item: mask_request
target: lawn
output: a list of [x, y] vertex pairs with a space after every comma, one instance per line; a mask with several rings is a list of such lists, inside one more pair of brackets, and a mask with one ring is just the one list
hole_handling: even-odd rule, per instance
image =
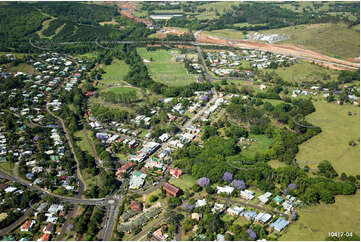
[[351, 58], [358, 57], [360, 52], [360, 26], [358, 25], [349, 29], [346, 24], [334, 24], [329, 23], [325, 24], [300, 25], [278, 29], [263, 31], [260, 33], [274, 34], [272, 33], [285, 34], [290, 34], [290, 39], [278, 43], [291, 43], [297, 45], [337, 58]]
[[103, 66], [105, 73], [104, 75], [103, 73], [103, 78], [102, 82], [106, 83], [107, 84], [112, 84], [123, 81], [124, 77], [125, 77], [129, 70], [129, 66], [123, 61], [122, 60], [114, 59], [111, 65]]
[[288, 241], [301, 240], [305, 241], [324, 240], [328, 236], [328, 232], [334, 231], [337, 232], [353, 232], [360, 236], [360, 195], [358, 192], [356, 195], [348, 196], [336, 196], [336, 204], [323, 204], [303, 209], [303, 210], [299, 212], [299, 219], [288, 227], [286, 232], [279, 240]]
[[33, 66], [25, 63], [20, 63], [20, 64], [16, 66], [12, 66], [9, 68], [9, 72], [14, 72], [12, 73], [21, 72], [28, 74], [33, 74], [34, 72], [35, 71]]
[[[356, 141], [360, 136], [360, 111], [359, 107], [348, 105], [339, 105], [331, 103], [327, 103], [323, 101], [313, 102], [317, 111], [307, 116], [307, 121], [322, 128], [322, 132], [299, 146], [299, 152], [296, 157], [297, 159], [297, 163], [302, 167], [306, 165], [312, 168], [317, 168], [318, 163], [323, 160], [329, 160], [339, 174], [344, 172], [348, 175], [355, 175], [360, 174], [360, 149], [359, 142], [353, 147], [348, 145], [348, 141], [352, 140]], [[352, 112], [353, 115], [349, 117], [348, 112]]]
[[197, 182], [191, 175], [187, 174], [183, 175], [178, 179], [172, 178], [168, 182], [180, 188], [184, 191], [185, 189], [189, 189], [195, 184], [197, 184]]
[[78, 131], [74, 133], [75, 140], [77, 144], [81, 150], [87, 152], [88, 154], [93, 156], [93, 154], [91, 148], [84, 135], [82, 131]]
[[48, 28], [50, 23], [54, 20], [57, 19], [53, 17], [48, 15], [46, 15], [50, 17], [50, 19], [48, 19], [44, 21], [43, 20], [42, 27], [39, 31], [35, 32], [39, 35], [40, 38], [49, 38], [45, 36], [42, 33], [44, 30]]
[[137, 48], [138, 53], [140, 56], [148, 61], [153, 60], [150, 62], [146, 62], [146, 66], [147, 66], [151, 76], [155, 81], [163, 83], [169, 86], [182, 86], [187, 85], [196, 81], [197, 79], [197, 75], [188, 73], [183, 63], [178, 63], [175, 59], [178, 54], [180, 54], [179, 51], [173, 50], [164, 50], [164, 49], [153, 51], [148, 51], [144, 48]]
[[13, 169], [14, 165], [9, 162], [0, 162], [0, 169], [1, 169], [10, 174], [13, 174]]
[[[267, 69], [263, 71], [268, 72], [274, 72], [280, 76], [284, 81], [292, 82], [311, 81], [318, 81], [318, 80], [327, 82], [332, 81], [336, 81], [340, 71], [325, 68], [318, 65], [298, 60], [296, 63], [288, 67], [283, 67], [275, 69]], [[330, 80], [325, 80], [323, 78], [328, 79], [327, 76], [328, 75], [330, 76]]]
[[236, 40], [245, 39], [245, 35], [242, 32], [242, 31], [231, 29], [220, 29], [222, 30], [207, 31], [203, 31], [202, 34], [204, 34], [219, 37], [229, 39], [234, 39]]
[[[251, 158], [258, 152], [260, 154], [261, 154], [266, 150], [268, 149], [272, 142], [272, 139], [265, 137], [267, 136], [261, 135], [250, 135], [249, 138], [253, 138], [256, 139], [256, 142], [252, 144], [246, 149], [241, 152], [242, 155], [246, 157]], [[243, 146], [242, 144], [241, 146]]]

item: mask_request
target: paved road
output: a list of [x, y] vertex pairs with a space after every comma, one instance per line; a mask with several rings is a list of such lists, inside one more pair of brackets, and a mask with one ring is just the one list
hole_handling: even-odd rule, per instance
[[0, 177], [16, 182], [28, 187], [28, 189], [52, 196], [60, 199], [65, 202], [68, 202], [72, 204], [76, 204], [95, 205], [100, 205], [107, 204], [108, 199], [104, 198], [92, 199], [84, 199], [71, 197], [67, 197], [55, 194], [45, 190], [35, 185], [30, 185], [31, 183], [20, 178], [12, 175], [10, 175], [1, 170], [0, 171]]

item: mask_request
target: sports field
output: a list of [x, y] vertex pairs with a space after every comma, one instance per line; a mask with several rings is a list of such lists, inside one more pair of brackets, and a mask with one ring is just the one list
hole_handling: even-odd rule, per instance
[[274, 33], [281, 34], [290, 34], [290, 39], [278, 43], [291, 43], [300, 46], [337, 58], [351, 58], [358, 57], [360, 52], [360, 24], [350, 28], [345, 24], [334, 24], [328, 23], [326, 24], [322, 24], [300, 25], [278, 29], [274, 29], [265, 31], [260, 31], [261, 33], [274, 34]]
[[[348, 175], [355, 175], [360, 174], [360, 146], [357, 140], [360, 136], [360, 111], [359, 107], [350, 105], [339, 105], [331, 103], [327, 103], [323, 101], [314, 102], [317, 111], [307, 116], [307, 121], [322, 128], [322, 132], [299, 146], [299, 152], [296, 157], [297, 159], [297, 163], [302, 167], [306, 165], [312, 168], [317, 168], [318, 163], [323, 160], [329, 160], [339, 174], [344, 172]], [[347, 143], [352, 140], [356, 141], [357, 146], [351, 146]], [[347, 115], [351, 112], [352, 116]]]
[[142, 58], [146, 60], [145, 63], [149, 70], [150, 74], [154, 81], [160, 82], [165, 84], [169, 86], [182, 86], [187, 85], [196, 81], [197, 79], [197, 75], [188, 73], [183, 63], [176, 62], [176, 56], [181, 52], [174, 50], [164, 50], [164, 49], [153, 51], [147, 51], [146, 48], [137, 48], [138, 53]]
[[349, 196], [336, 196], [336, 202], [333, 204], [323, 204], [305, 208], [299, 212], [300, 217], [295, 223], [290, 225], [280, 239], [283, 241], [290, 241], [301, 240], [305, 241], [324, 240], [328, 236], [328, 232], [334, 231], [337, 232], [351, 232], [356, 233], [359, 237], [360, 233], [360, 195], [359, 192], [357, 194]]
[[128, 93], [132, 91], [136, 91], [136, 92], [138, 95], [140, 91], [136, 88], [130, 87], [115, 87], [107, 89], [103, 92], [112, 92], [118, 94], [123, 94]]
[[113, 60], [112, 64], [107, 66], [103, 66], [105, 73], [104, 75], [103, 73], [103, 78], [102, 82], [106, 83], [107, 84], [112, 84], [123, 81], [124, 77], [125, 77], [129, 70], [129, 66], [122, 60], [114, 59], [116, 60]]
[[318, 81], [318, 80], [327, 82], [332, 81], [336, 81], [340, 71], [325, 68], [320, 66], [319, 65], [301, 61], [302, 60], [296, 60], [298, 62], [288, 67], [280, 67], [276, 69], [267, 69], [263, 71], [270, 73], [270, 72], [274, 72], [280, 76], [284, 81], [292, 82], [309, 81]]

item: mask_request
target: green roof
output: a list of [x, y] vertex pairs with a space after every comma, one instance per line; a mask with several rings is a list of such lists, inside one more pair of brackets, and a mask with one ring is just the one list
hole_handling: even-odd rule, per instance
[[278, 195], [274, 198], [275, 201], [279, 203], [283, 201], [283, 198]]
[[2, 240], [3, 241], [15, 241], [15, 238], [11, 235], [7, 235], [9, 236], [4, 236]]
[[59, 160], [59, 156], [57, 155], [51, 155], [50, 158], [52, 161], [57, 160]]
[[134, 175], [139, 177], [140, 176], [143, 174], [142, 172], [138, 171], [137, 170], [134, 174]]

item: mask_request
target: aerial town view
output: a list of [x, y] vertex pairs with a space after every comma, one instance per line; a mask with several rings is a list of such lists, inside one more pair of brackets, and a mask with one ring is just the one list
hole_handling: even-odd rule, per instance
[[307, 241], [360, 241], [360, 1], [168, 1], [0, 1], [0, 241]]

